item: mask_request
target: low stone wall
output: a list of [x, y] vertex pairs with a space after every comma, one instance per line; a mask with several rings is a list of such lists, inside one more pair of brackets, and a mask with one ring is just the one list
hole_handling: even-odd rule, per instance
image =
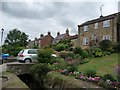
[[7, 71], [13, 72], [17, 75], [24, 74], [29, 74], [30, 73], [30, 69], [32, 65], [35, 65], [32, 63], [28, 64], [22, 63], [18, 64], [7, 64]]

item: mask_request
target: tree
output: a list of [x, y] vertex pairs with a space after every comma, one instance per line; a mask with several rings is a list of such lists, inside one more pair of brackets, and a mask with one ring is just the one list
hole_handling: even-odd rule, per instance
[[10, 31], [9, 32], [7, 35], [5, 42], [6, 43], [9, 45], [16, 46], [26, 46], [27, 45], [28, 35], [27, 35], [23, 32], [22, 32], [17, 29], [14, 29]]

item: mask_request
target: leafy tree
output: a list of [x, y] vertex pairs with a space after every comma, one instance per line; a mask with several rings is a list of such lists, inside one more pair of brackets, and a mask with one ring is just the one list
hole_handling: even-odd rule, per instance
[[9, 53], [10, 55], [17, 56], [19, 51], [25, 48], [26, 47], [15, 46], [17, 47], [11, 46], [13, 45], [8, 45], [5, 44], [1, 47], [3, 47], [2, 51], [4, 52], [2, 53]]
[[26, 46], [27, 44], [28, 35], [27, 35], [23, 32], [22, 32], [17, 29], [14, 29], [10, 31], [9, 32], [7, 35], [5, 42], [6, 43], [9, 45], [16, 46]]

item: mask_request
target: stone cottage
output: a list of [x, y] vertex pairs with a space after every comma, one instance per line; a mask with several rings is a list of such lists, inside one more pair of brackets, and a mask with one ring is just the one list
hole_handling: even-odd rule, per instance
[[79, 43], [80, 45], [83, 49], [88, 48], [91, 46], [98, 46], [101, 41], [106, 39], [108, 40], [112, 40], [110, 41], [115, 42], [119, 41], [120, 35], [119, 36], [120, 30], [118, 28], [118, 20], [120, 13], [119, 11], [118, 13], [116, 13], [106, 16], [100, 16], [100, 18], [94, 19], [83, 23], [79, 25], [78, 26], [78, 35]]
[[69, 36], [69, 31], [67, 27], [66, 33], [62, 34], [59, 33], [61, 32], [58, 32], [56, 37], [54, 38], [53, 43], [53, 44], [57, 43], [61, 40], [66, 39], [68, 39], [70, 35]]

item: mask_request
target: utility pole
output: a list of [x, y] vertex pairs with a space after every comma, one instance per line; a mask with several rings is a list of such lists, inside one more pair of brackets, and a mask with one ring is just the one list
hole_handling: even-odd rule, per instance
[[1, 32], [1, 53], [2, 65], [3, 63], [2, 52], [2, 46], [3, 34], [4, 29], [2, 27]]

